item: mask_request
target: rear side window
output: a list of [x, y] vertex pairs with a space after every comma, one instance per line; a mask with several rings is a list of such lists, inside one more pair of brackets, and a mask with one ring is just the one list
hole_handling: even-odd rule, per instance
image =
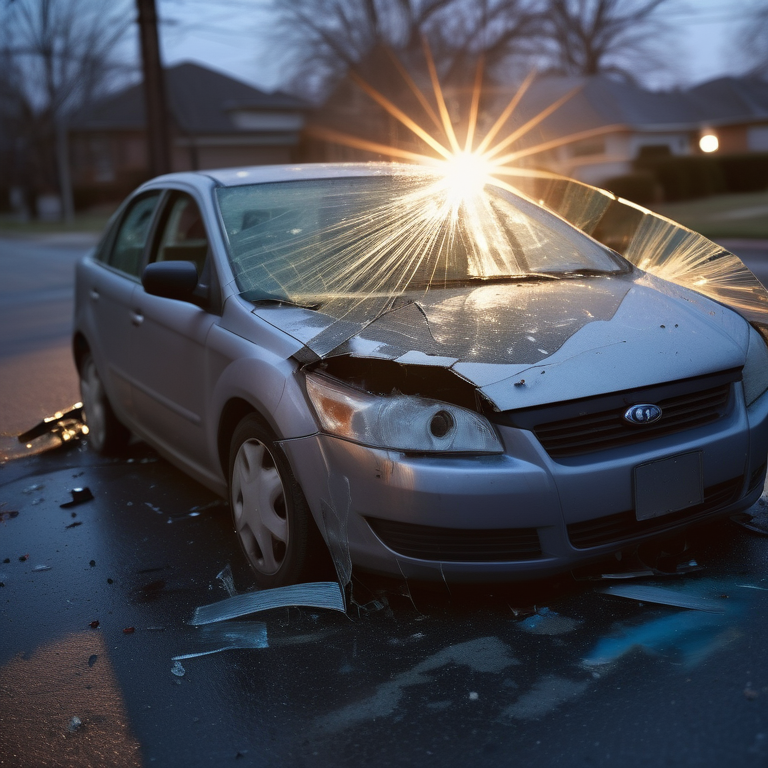
[[142, 264], [142, 257], [154, 211], [160, 196], [160, 191], [150, 193], [133, 202], [123, 218], [119, 228], [109, 260], [111, 266], [127, 274], [138, 277]]

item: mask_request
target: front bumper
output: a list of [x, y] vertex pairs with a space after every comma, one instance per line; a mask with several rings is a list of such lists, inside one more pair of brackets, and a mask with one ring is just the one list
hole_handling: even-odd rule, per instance
[[[353, 564], [374, 572], [420, 580], [448, 580], [458, 582], [502, 581], [550, 575], [628, 548], [653, 537], [750, 507], [762, 493], [768, 444], [768, 393], [746, 410], [740, 384], [734, 384], [728, 413], [716, 423], [635, 445], [557, 461], [549, 457], [531, 431], [510, 427], [499, 427], [505, 450], [503, 454], [487, 456], [417, 456], [367, 447], [322, 434], [286, 441], [282, 444], [320, 528], [348, 548]], [[638, 524], [634, 515], [633, 468], [645, 463], [693, 451], [701, 452], [705, 495], [704, 504]]]

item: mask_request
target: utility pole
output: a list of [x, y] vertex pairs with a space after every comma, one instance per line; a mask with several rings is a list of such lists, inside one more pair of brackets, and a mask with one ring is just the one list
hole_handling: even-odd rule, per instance
[[157, 16], [155, 0], [136, 0], [142, 54], [147, 143], [150, 170], [152, 177], [172, 171], [171, 163], [170, 140], [164, 75], [161, 63], [159, 41], [157, 27]]

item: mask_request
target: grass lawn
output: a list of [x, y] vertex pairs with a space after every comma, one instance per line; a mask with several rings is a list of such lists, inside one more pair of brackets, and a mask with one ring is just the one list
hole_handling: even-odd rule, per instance
[[688, 227], [710, 238], [768, 239], [768, 191], [715, 196], [692, 201], [662, 204], [652, 207], [655, 211]]

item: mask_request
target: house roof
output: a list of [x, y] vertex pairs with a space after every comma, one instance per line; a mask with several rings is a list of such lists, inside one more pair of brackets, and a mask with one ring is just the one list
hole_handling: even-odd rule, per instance
[[[186, 62], [165, 69], [167, 98], [172, 118], [182, 133], [197, 135], [243, 133], [231, 119], [231, 113], [239, 110], [297, 112], [309, 109], [309, 104], [300, 99], [278, 91], [267, 93], [231, 77], [191, 62]], [[142, 130], [145, 122], [143, 84], [139, 83], [105, 98], [79, 115], [72, 125], [75, 130]]]
[[538, 138], [557, 137], [612, 126], [619, 126], [635, 130], [695, 130], [706, 124], [745, 122], [768, 119], [768, 83], [750, 78], [720, 78], [683, 91], [649, 91], [630, 82], [619, 80], [603, 75], [588, 77], [545, 76], [536, 80], [522, 99], [513, 121], [520, 126], [573, 90], [573, 95], [537, 126]]

